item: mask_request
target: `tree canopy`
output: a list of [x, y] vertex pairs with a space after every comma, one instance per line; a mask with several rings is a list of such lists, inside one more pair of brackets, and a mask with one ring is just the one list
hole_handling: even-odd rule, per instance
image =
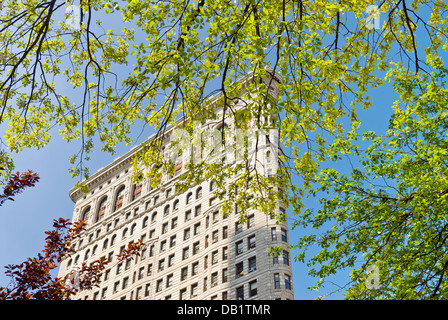
[[[57, 127], [68, 142], [80, 141], [80, 150], [70, 158], [73, 177], [89, 177], [87, 161], [99, 141], [101, 150], [112, 153], [119, 142], [132, 143], [130, 132], [138, 124], [163, 131], [181, 117], [186, 117], [181, 127], [191, 133], [195, 121], [225, 121], [216, 117], [215, 108], [219, 107], [241, 127], [252, 118], [258, 128], [280, 127], [283, 153], [279, 158], [280, 169], [275, 176], [267, 178], [246, 166], [223, 167], [221, 163], [189, 163], [190, 171], [180, 177], [179, 189], [206, 177], [217, 182], [219, 193], [227, 191], [223, 214], [236, 203], [245, 209], [249, 200], [246, 192], [233, 192], [236, 186], [254, 193], [253, 204], [262, 213], [272, 212], [277, 199], [281, 198], [297, 228], [304, 227], [311, 231], [293, 244], [301, 252], [296, 258], [311, 265], [310, 273], [319, 279], [315, 287], [342, 269], [352, 270], [347, 298], [447, 298], [447, 238], [446, 119], [445, 58], [447, 47], [447, 4], [440, 0], [384, 0], [372, 5], [370, 1], [341, 0], [291, 1], [252, 0], [146, 1], [132, 0], [116, 2], [102, 0], [34, 1], [3, 1], [0, 5], [0, 122], [8, 126], [3, 137], [0, 159], [5, 170], [14, 170], [9, 154], [27, 148], [42, 148], [51, 140], [50, 129]], [[359, 115], [366, 109], [384, 113], [384, 108], [373, 103], [372, 90], [388, 87], [398, 98], [384, 119], [390, 125], [385, 132], [364, 131]], [[161, 143], [152, 142], [135, 159], [135, 178], [142, 177], [139, 168], [153, 164], [166, 174], [174, 168], [162, 158]], [[279, 97], [268, 94], [273, 73], [281, 77]], [[254, 77], [251, 84], [243, 88], [238, 81], [249, 73]], [[225, 185], [225, 178], [242, 171], [241, 180]], [[304, 201], [309, 197], [318, 199], [319, 207], [307, 208]], [[308, 259], [305, 254], [310, 246], [318, 246], [318, 254]], [[375, 284], [370, 283], [369, 266], [376, 266]], [[234, 105], [247, 100], [245, 112], [239, 112]], [[218, 92], [220, 97], [214, 105], [206, 99]], [[157, 172], [149, 171], [146, 177], [157, 183]]]

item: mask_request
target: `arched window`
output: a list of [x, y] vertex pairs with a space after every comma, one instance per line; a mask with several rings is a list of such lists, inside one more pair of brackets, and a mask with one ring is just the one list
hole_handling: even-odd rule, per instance
[[122, 207], [123, 203], [125, 188], [125, 186], [121, 186], [118, 190], [118, 191], [116, 195], [114, 207], [114, 211], [115, 211]]
[[103, 243], [103, 250], [107, 248], [108, 246], [108, 241], [110, 240], [106, 239], [105, 239]]
[[134, 223], [131, 228], [130, 235], [133, 235], [136, 229], [136, 223]]
[[196, 191], [196, 199], [200, 198], [202, 195], [202, 187], [199, 187]]
[[123, 238], [125, 238], [127, 236], [128, 228], [126, 228], [123, 230], [122, 237]]
[[84, 260], [87, 260], [89, 258], [90, 250], [89, 248], [85, 253]]
[[166, 207], [165, 205], [164, 212], [164, 216], [167, 216], [168, 215], [170, 210], [170, 206], [168, 204]]
[[146, 216], [143, 220], [142, 224], [142, 228], [144, 228], [148, 226], [148, 222], [149, 218], [147, 217]]
[[174, 204], [173, 205], [173, 211], [175, 211], [179, 209], [179, 200], [175, 200]]
[[114, 245], [116, 238], [116, 234], [114, 234], [111, 239], [111, 246]]
[[97, 221], [100, 221], [104, 216], [106, 212], [106, 208], [107, 196], [100, 201], [98, 209], [97, 217]]
[[89, 217], [90, 210], [90, 206], [89, 206], [85, 209], [84, 210], [81, 216], [81, 220], [87, 221]]
[[[133, 185], [132, 201], [136, 200], [137, 199], [141, 196], [142, 192], [142, 182], [136, 185]], [[140, 179], [143, 177], [138, 178]]]
[[154, 222], [156, 220], [157, 216], [157, 212], [155, 212], [152, 214], [151, 221]]
[[187, 204], [191, 203], [192, 199], [192, 193], [191, 192], [187, 194], [186, 203]]
[[183, 165], [182, 158], [182, 154], [180, 153], [174, 155], [174, 176], [179, 176], [182, 170], [182, 163]]

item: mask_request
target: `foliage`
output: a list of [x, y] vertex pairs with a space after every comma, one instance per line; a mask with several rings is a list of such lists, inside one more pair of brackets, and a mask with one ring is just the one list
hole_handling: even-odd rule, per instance
[[[254, 118], [253, 128], [280, 128], [284, 153], [279, 156], [281, 167], [276, 176], [267, 178], [247, 163], [224, 167], [222, 163], [186, 163], [189, 171], [180, 177], [179, 192], [201, 179], [214, 180], [217, 186], [215, 196], [227, 195], [221, 213], [226, 214], [238, 204], [242, 220], [250, 204], [265, 214], [273, 211], [279, 198], [294, 213], [295, 227], [312, 226], [316, 234], [306, 235], [296, 245], [305, 250], [316, 243], [321, 251], [308, 262], [313, 266], [311, 273], [320, 278], [317, 287], [342, 268], [355, 268], [348, 297], [359, 298], [444, 298], [444, 281], [447, 270], [445, 236], [445, 129], [444, 123], [445, 71], [442, 55], [447, 49], [447, 4], [441, 0], [385, 0], [378, 3], [382, 25], [380, 29], [366, 28], [367, 8], [372, 2], [355, 0], [279, 1], [267, 0], [129, 1], [85, 0], [70, 3], [80, 7], [80, 28], [72, 28], [63, 22], [62, 12], [69, 3], [60, 0], [40, 1], [4, 1], [0, 5], [0, 64], [2, 72], [0, 85], [1, 121], [9, 125], [4, 138], [9, 151], [16, 152], [28, 147], [41, 148], [51, 140], [49, 129], [57, 125], [64, 140], [81, 142], [81, 150], [70, 159], [74, 176], [89, 177], [85, 162], [98, 143], [103, 151], [112, 152], [119, 142], [132, 143], [131, 130], [136, 124], [157, 129], [159, 139], [168, 126], [185, 116], [182, 128], [192, 133], [195, 121], [222, 123], [229, 117], [241, 128]], [[371, 89], [387, 87], [388, 81], [393, 85], [393, 92], [399, 95], [387, 132], [362, 132], [360, 114], [372, 106]], [[152, 143], [144, 145], [134, 163], [136, 180], [144, 172], [155, 186], [163, 175], [173, 175], [173, 165], [163, 152], [161, 140], [156, 138]], [[369, 290], [365, 288], [366, 268], [376, 262], [381, 272], [381, 289]], [[339, 172], [336, 164], [348, 157], [353, 158], [350, 172]], [[271, 96], [269, 89], [274, 82], [273, 74], [280, 74], [279, 97]], [[315, 210], [305, 207], [305, 197], [317, 197], [320, 207]], [[249, 73], [253, 80], [244, 88], [241, 81]], [[240, 178], [228, 185], [223, 182], [240, 172]], [[235, 107], [238, 103], [246, 106], [246, 112], [238, 112]], [[223, 118], [217, 118], [216, 108], [223, 108]], [[372, 110], [383, 113], [382, 105], [375, 105]], [[214, 94], [220, 94], [216, 101], [207, 100]], [[72, 85], [69, 93], [61, 84]], [[427, 241], [418, 243], [417, 234]], [[304, 253], [296, 258], [305, 260]]]
[[[83, 220], [72, 223], [67, 219], [60, 218], [54, 221], [53, 226], [54, 230], [45, 232], [47, 236], [45, 246], [41, 253], [35, 258], [28, 258], [27, 261], [17, 265], [8, 265], [6, 273], [11, 279], [11, 284], [9, 288], [0, 288], [0, 300], [64, 300], [69, 299], [79, 291], [91, 289], [99, 284], [99, 276], [105, 268], [111, 261], [101, 258], [90, 263], [83, 263], [78, 270], [73, 270], [61, 278], [52, 276], [51, 271], [58, 267], [62, 259], [70, 256], [75, 250], [73, 246], [74, 241], [80, 237], [86, 226], [86, 224]], [[139, 255], [144, 246], [141, 241], [129, 244], [128, 248], [117, 256], [119, 261], [133, 258]]]
[[40, 179], [37, 173], [35, 173], [30, 170], [26, 171], [28, 172], [22, 173], [18, 172], [12, 175], [4, 188], [3, 194], [0, 195], [0, 206], [4, 204], [5, 201], [10, 200], [14, 201], [13, 197], [22, 192], [27, 187], [34, 187], [39, 180]]

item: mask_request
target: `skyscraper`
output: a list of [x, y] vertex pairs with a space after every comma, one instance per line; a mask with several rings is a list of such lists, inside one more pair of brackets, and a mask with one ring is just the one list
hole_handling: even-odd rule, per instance
[[[185, 172], [185, 159], [176, 156], [173, 176], [162, 176], [161, 186], [153, 189], [145, 179], [139, 186], [131, 182], [132, 160], [139, 147], [135, 147], [128, 152], [94, 174], [85, 182], [90, 191], [87, 195], [75, 188], [69, 192], [74, 204], [73, 220], [86, 219], [89, 225], [75, 246], [76, 252], [61, 262], [59, 277], [84, 262], [88, 262], [104, 257], [112, 261], [102, 275], [100, 288], [79, 292], [74, 299], [232, 299], [293, 299], [292, 276], [287, 222], [275, 218], [285, 213], [280, 200], [273, 214], [267, 215], [250, 208], [245, 222], [240, 224], [237, 206], [235, 212], [222, 216], [219, 211], [223, 200], [215, 195], [216, 186], [210, 181], [203, 181], [189, 188], [186, 192], [177, 193], [175, 188], [180, 175]], [[257, 147], [253, 155], [257, 161], [249, 161], [249, 165], [256, 166], [258, 172], [266, 176], [274, 175], [278, 167], [279, 139], [279, 129], [271, 128], [262, 135], [258, 135]], [[140, 239], [147, 245], [139, 258], [118, 263], [114, 257], [130, 243]], [[215, 130], [222, 132], [222, 120], [197, 124], [199, 131]], [[233, 165], [238, 159], [232, 151], [223, 158], [222, 149], [214, 150], [225, 166]], [[280, 78], [276, 77], [271, 81], [264, 81], [269, 86], [269, 93], [274, 96], [278, 95], [277, 84]], [[270, 257], [265, 251], [271, 246], [282, 246], [281, 255]], [[162, 140], [168, 145], [174, 132], [172, 125], [163, 132]], [[232, 120], [225, 120], [225, 130], [232, 130]], [[242, 80], [247, 85], [253, 79], [249, 75]], [[208, 99], [213, 103], [219, 95]], [[217, 110], [218, 119], [223, 110]], [[243, 102], [238, 108], [246, 107]]]

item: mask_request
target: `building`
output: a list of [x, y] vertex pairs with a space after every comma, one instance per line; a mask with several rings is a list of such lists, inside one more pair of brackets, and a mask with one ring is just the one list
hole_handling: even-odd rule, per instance
[[[176, 174], [172, 177], [162, 177], [162, 187], [153, 190], [146, 180], [139, 185], [133, 185], [130, 176], [132, 170], [131, 161], [138, 147], [131, 150], [94, 174], [86, 182], [90, 191], [87, 195], [76, 189], [70, 190], [70, 196], [74, 203], [73, 221], [87, 219], [89, 226], [80, 240], [75, 244], [76, 252], [61, 262], [59, 277], [83, 263], [105, 257], [112, 261], [101, 277], [100, 288], [79, 292], [74, 299], [224, 299], [293, 299], [291, 261], [288, 246], [288, 226], [286, 222], [278, 222], [274, 217], [284, 211], [280, 203], [272, 215], [261, 214], [252, 210], [246, 223], [240, 224], [236, 213], [225, 217], [219, 214], [220, 200], [213, 195], [214, 186], [208, 181], [203, 181], [180, 195], [174, 192], [178, 177], [184, 169], [181, 161], [177, 161]], [[259, 145], [256, 164], [266, 175], [275, 174], [279, 149], [279, 131], [272, 128]], [[128, 243], [141, 239], [147, 246], [141, 256], [136, 259], [118, 264], [116, 256]], [[282, 246], [283, 254], [275, 258], [269, 257], [265, 251], [270, 246]], [[274, 80], [270, 94], [279, 94]], [[215, 124], [205, 123], [202, 129], [206, 130]], [[167, 138], [172, 128], [168, 128], [164, 134]], [[235, 159], [227, 158], [230, 166]], [[251, 81], [249, 76], [241, 81]]]

